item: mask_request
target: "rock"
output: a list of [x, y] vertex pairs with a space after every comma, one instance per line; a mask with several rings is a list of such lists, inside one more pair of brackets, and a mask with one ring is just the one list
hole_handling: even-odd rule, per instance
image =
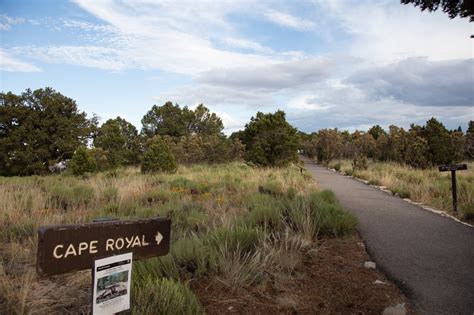
[[228, 309], [230, 311], [234, 310], [233, 309], [233, 306], [229, 306]]
[[374, 269], [376, 268], [376, 264], [375, 263], [370, 261], [367, 261], [364, 263], [364, 267], [367, 269]]
[[385, 308], [382, 314], [383, 315], [406, 315], [406, 309], [404, 304], [398, 304], [395, 306], [393, 306]]
[[382, 281], [378, 280], [376, 280], [375, 279], [374, 284], [379, 285], [385, 285], [386, 283]]

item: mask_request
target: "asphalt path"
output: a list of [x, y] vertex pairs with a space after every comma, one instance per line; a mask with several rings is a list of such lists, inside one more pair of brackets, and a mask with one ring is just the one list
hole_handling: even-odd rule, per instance
[[465, 314], [474, 315], [474, 228], [467, 226], [448, 218], [430, 212], [354, 179], [339, 174], [317, 165], [304, 157], [305, 167], [314, 177], [321, 188], [333, 190], [344, 208], [356, 215], [359, 221], [358, 230], [372, 259], [376, 262], [377, 268], [383, 272], [402, 289], [413, 305], [417, 314]]

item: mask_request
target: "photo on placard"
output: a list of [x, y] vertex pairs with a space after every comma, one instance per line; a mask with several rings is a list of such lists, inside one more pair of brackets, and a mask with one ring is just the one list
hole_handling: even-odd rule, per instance
[[125, 295], [128, 293], [127, 289], [127, 285], [129, 277], [129, 270], [117, 272], [97, 279], [97, 292], [96, 303], [99, 304], [119, 296]]

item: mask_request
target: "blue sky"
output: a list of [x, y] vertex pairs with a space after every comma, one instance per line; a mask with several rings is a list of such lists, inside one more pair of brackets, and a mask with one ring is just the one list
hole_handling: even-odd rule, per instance
[[126, 1], [86, 0], [64, 1], [3, 0], [0, 4], [0, 86], [2, 91], [20, 93], [28, 88], [34, 89], [49, 86], [76, 100], [79, 108], [89, 114], [96, 113], [102, 120], [120, 116], [141, 128], [140, 120], [153, 104], [161, 105], [167, 100], [192, 107], [202, 102], [222, 117], [227, 134], [242, 128], [257, 111], [270, 112], [282, 108], [293, 125], [306, 132], [322, 128], [365, 129], [376, 123], [386, 127], [392, 124], [408, 127], [410, 123], [422, 124], [434, 115], [450, 128], [465, 127], [469, 120], [474, 120], [474, 77], [473, 40], [469, 38], [474, 29], [467, 19], [450, 19], [443, 12], [427, 13], [395, 1], [343, 1], [329, 0], [299, 1], [158, 1], [146, 0]]

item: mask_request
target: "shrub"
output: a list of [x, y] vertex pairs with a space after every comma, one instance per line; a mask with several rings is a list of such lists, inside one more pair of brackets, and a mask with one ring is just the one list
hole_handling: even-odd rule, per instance
[[252, 285], [259, 282], [263, 277], [267, 266], [266, 259], [260, 251], [252, 252], [242, 252], [238, 245], [234, 250], [226, 246], [224, 246], [219, 249], [218, 253], [217, 266], [219, 278], [222, 282], [233, 288], [236, 287], [243, 287]]
[[57, 184], [51, 187], [50, 192], [50, 201], [54, 206], [58, 206], [64, 210], [76, 206], [84, 205], [88, 203], [94, 196], [94, 192], [93, 188], [83, 185], [77, 185], [72, 187], [66, 186], [63, 182], [62, 184]]
[[93, 172], [96, 167], [96, 163], [94, 158], [88, 149], [84, 147], [79, 147], [75, 152], [71, 160], [69, 161], [68, 166], [71, 170], [74, 175], [82, 175], [88, 172]]
[[108, 187], [104, 189], [102, 193], [102, 197], [108, 202], [115, 201], [118, 195], [118, 189], [115, 187]]
[[203, 310], [196, 297], [189, 287], [183, 284], [173, 280], [164, 278], [157, 278], [149, 277], [134, 286], [133, 301], [133, 305], [132, 312], [135, 314], [176, 314], [180, 315], [199, 314], [204, 314]]
[[243, 226], [234, 226], [229, 228], [223, 227], [217, 229], [208, 234], [207, 239], [207, 243], [213, 247], [217, 249], [224, 247], [228, 250], [233, 251], [239, 250], [245, 253], [254, 251], [263, 239], [263, 233], [260, 229], [251, 227]]
[[277, 204], [276, 200], [270, 196], [258, 194], [254, 194], [249, 196], [247, 201], [246, 201], [249, 212], [245, 217], [245, 223], [253, 227], [257, 226], [261, 226], [267, 228], [274, 229], [279, 228], [282, 224], [281, 208], [279, 204]]
[[283, 195], [283, 189], [281, 184], [273, 180], [271, 180], [259, 186], [258, 189], [260, 193], [264, 194], [268, 194], [274, 196], [279, 196]]
[[171, 249], [171, 253], [179, 270], [181, 275], [185, 278], [189, 276], [193, 277], [197, 277], [206, 273], [209, 269], [211, 264], [210, 263], [215, 257], [211, 249], [203, 244], [203, 242], [196, 237], [194, 237], [187, 239], [181, 239], [174, 243]]
[[366, 156], [360, 154], [356, 154], [352, 162], [352, 167], [353, 171], [362, 170], [366, 170], [368, 167], [368, 161]]
[[179, 278], [179, 271], [173, 256], [170, 254], [156, 258], [152, 258], [136, 262], [133, 264], [134, 272], [133, 270], [134, 283], [139, 284], [145, 281], [149, 278], [166, 278], [178, 280]]
[[308, 240], [316, 238], [318, 234], [327, 235], [342, 236], [352, 232], [358, 222], [355, 217], [344, 210], [337, 202], [333, 193], [329, 191], [313, 192], [306, 196], [296, 198], [288, 203], [287, 208], [287, 216], [294, 229], [301, 233]]
[[142, 173], [176, 172], [177, 167], [175, 159], [166, 143], [159, 137], [154, 137], [150, 142], [147, 149], [144, 154], [142, 161], [141, 168]]

